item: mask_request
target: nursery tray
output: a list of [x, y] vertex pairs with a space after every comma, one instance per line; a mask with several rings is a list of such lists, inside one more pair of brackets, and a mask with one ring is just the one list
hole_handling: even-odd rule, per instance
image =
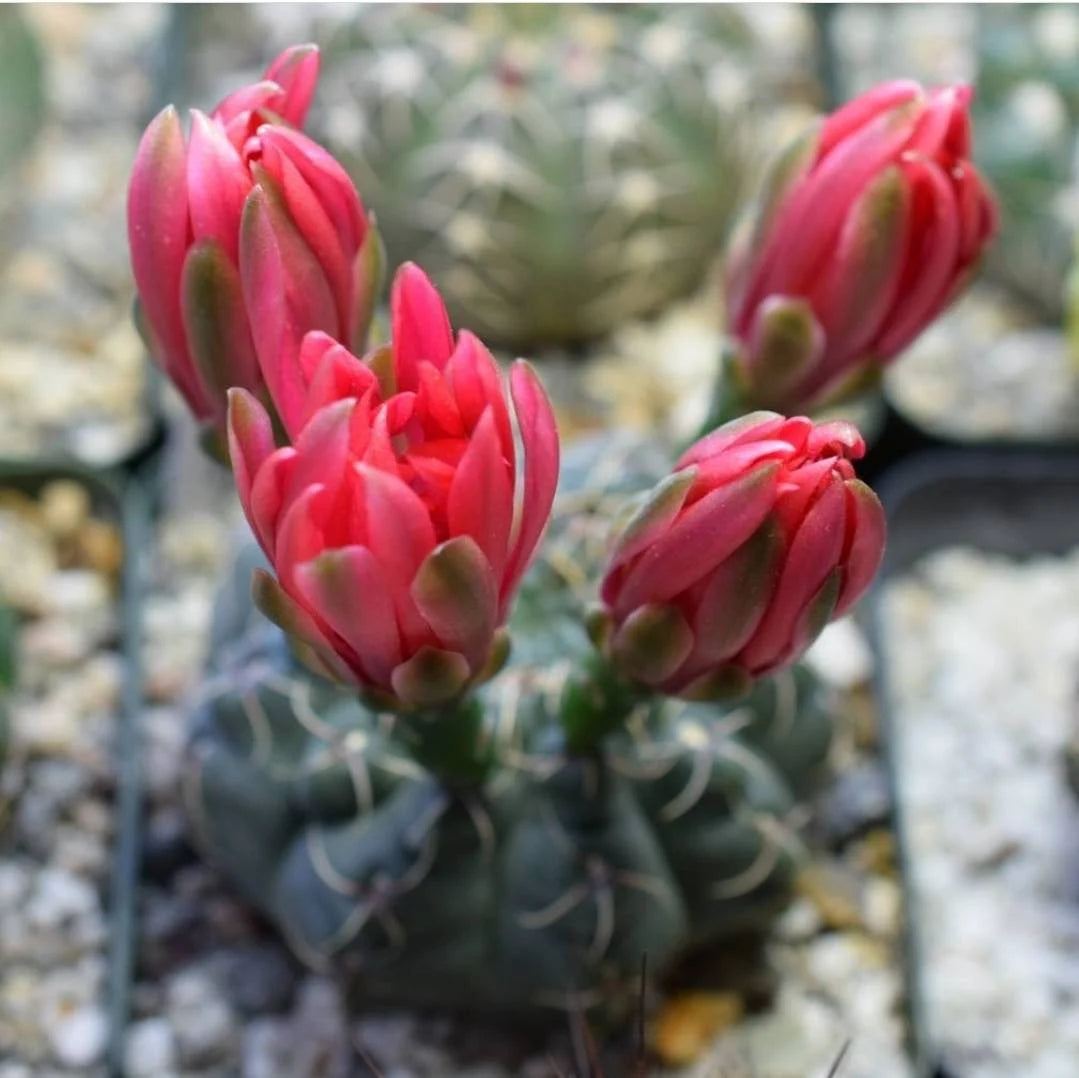
[[876, 686], [894, 809], [894, 820], [907, 914], [904, 945], [912, 1048], [919, 1078], [968, 1078], [942, 1066], [939, 1049], [932, 1041], [927, 998], [929, 957], [923, 937], [925, 913], [921, 910], [913, 871], [915, 851], [903, 800], [897, 735], [898, 711], [889, 679], [888, 628], [882, 595], [889, 583], [908, 573], [922, 557], [947, 547], [964, 546], [1019, 561], [1035, 556], [1062, 555], [1079, 546], [1079, 454], [1023, 450], [1010, 447], [990, 450], [934, 449], [920, 452], [890, 470], [878, 487], [889, 521], [888, 545], [885, 561], [870, 600], [871, 629], [877, 660]]
[[[90, 519], [106, 520], [120, 530], [122, 561], [117, 576], [118, 592], [116, 596], [118, 647], [122, 663], [115, 717], [116, 726], [111, 748], [111, 764], [115, 778], [106, 907], [108, 937], [106, 945], [107, 967], [104, 1004], [108, 1023], [104, 1071], [111, 1076], [122, 1075], [124, 1040], [129, 1014], [133, 958], [133, 933], [140, 844], [139, 723], [143, 692], [140, 657], [140, 552], [148, 546], [149, 516], [140, 485], [134, 481], [123, 482], [121, 475], [103, 476], [81, 466], [23, 462], [0, 461], [0, 492], [13, 491], [36, 498], [49, 483], [60, 480], [73, 481], [90, 493]], [[18, 550], [7, 550], [4, 557], [19, 558]]]
[[[121, 452], [103, 459], [85, 459], [76, 451], [67, 446], [63, 438], [59, 437], [25, 455], [17, 454], [0, 455], [0, 478], [6, 481], [8, 474], [41, 474], [59, 478], [66, 474], [103, 477], [106, 486], [119, 482], [139, 471], [160, 454], [167, 437], [167, 425], [161, 405], [159, 392], [157, 388], [147, 391], [146, 404], [147, 419], [139, 435], [133, 438]], [[157, 380], [156, 371], [149, 371], [148, 377], [154, 384]]]

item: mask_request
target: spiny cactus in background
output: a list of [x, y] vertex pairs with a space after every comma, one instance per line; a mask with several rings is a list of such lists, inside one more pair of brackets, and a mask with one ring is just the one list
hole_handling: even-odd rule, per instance
[[1042, 316], [1055, 321], [1060, 318], [1065, 300], [1061, 284], [1073, 259], [1072, 240], [1077, 224], [1075, 160], [1079, 122], [1079, 9], [1067, 4], [1038, 5], [1018, 9], [1009, 5], [979, 7], [977, 92], [973, 103], [973, 121], [978, 133], [978, 159], [1004, 206], [1000, 238], [988, 255], [986, 270], [1032, 303]]
[[746, 113], [754, 52], [751, 34], [731, 7], [648, 6], [600, 10], [584, 6], [486, 5], [409, 7], [366, 7], [327, 40], [315, 132], [349, 168], [377, 217], [392, 261], [417, 260], [431, 273], [456, 317], [493, 343], [522, 350], [587, 342], [698, 287], [718, 253], [747, 174]]
[[657, 971], [692, 944], [736, 932], [762, 930], [789, 898], [799, 856], [798, 799], [820, 774], [830, 741], [830, 701], [803, 668], [764, 680], [734, 707], [657, 698], [636, 708], [625, 732], [611, 738], [601, 752], [569, 756], [559, 733], [557, 707], [574, 663], [591, 650], [580, 619], [606, 553], [611, 511], [668, 469], [665, 453], [646, 442], [606, 437], [568, 453], [545, 552], [526, 578], [510, 626], [515, 648], [504, 672], [481, 690], [495, 764], [482, 787], [454, 790], [413, 762], [393, 723], [295, 664], [282, 634], [254, 611], [246, 585], [262, 558], [252, 546], [240, 560], [218, 605], [210, 654], [217, 656], [196, 714], [188, 761], [188, 799], [197, 834], [208, 852], [279, 925], [300, 956], [345, 978], [357, 998], [520, 1013], [537, 1006], [630, 1008], [636, 996], [642, 954]]

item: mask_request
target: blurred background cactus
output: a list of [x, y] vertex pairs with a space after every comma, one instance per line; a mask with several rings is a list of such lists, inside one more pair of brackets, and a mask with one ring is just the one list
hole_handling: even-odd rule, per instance
[[13, 5], [0, 11], [0, 115], [4, 119], [0, 129], [0, 178], [5, 178], [18, 164], [33, 142], [45, 119], [45, 93], [42, 55], [40, 47], [18, 6]]
[[741, 933], [759, 933], [790, 900], [799, 861], [798, 800], [820, 776], [831, 738], [831, 702], [805, 669], [768, 679], [734, 708], [657, 699], [638, 708], [625, 733], [614, 736], [596, 754], [567, 755], [559, 728], [557, 700], [575, 659], [590, 647], [580, 623], [603, 552], [612, 509], [625, 504], [626, 492], [664, 472], [664, 455], [641, 441], [598, 439], [570, 451], [550, 540], [518, 599], [511, 665], [482, 692], [497, 763], [481, 789], [448, 790], [410, 759], [387, 716], [374, 715], [347, 693], [304, 672], [292, 658], [282, 635], [252, 610], [246, 584], [261, 555], [247, 547], [218, 602], [211, 653], [217, 657], [196, 711], [188, 764], [188, 802], [198, 835], [209, 854], [280, 926], [296, 952], [315, 967], [340, 973], [358, 998], [525, 1014], [537, 1004], [568, 1009], [600, 1005], [613, 1016], [632, 1006], [638, 991], [642, 955], [659, 972], [692, 945]]
[[9, 5], [0, 10], [0, 221], [3, 225], [4, 236], [0, 240], [0, 261], [6, 258], [13, 248], [10, 231], [15, 225], [13, 211], [18, 202], [18, 178], [21, 166], [45, 121], [46, 101], [42, 50], [18, 5]]
[[448, 300], [453, 317], [495, 343], [522, 350], [584, 343], [697, 288], [720, 250], [733, 210], [745, 193], [753, 36], [737, 10], [720, 6], [615, 8], [485, 5], [367, 7], [324, 41], [325, 70], [313, 132], [346, 164], [376, 214], [393, 262], [413, 259], [424, 265]]
[[978, 68], [973, 113], [980, 162], [1005, 207], [999, 240], [989, 252], [986, 271], [1028, 301], [1044, 319], [1059, 320], [1064, 300], [1061, 284], [1072, 261], [1072, 237], [1079, 222], [1079, 194], [1075, 188], [1076, 132], [1079, 125], [1079, 11], [1070, 5], [1052, 4], [1026, 7], [985, 5], [978, 8]]

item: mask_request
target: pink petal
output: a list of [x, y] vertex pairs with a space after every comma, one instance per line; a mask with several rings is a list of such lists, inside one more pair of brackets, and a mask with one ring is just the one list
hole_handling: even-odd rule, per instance
[[784, 416], [768, 411], [757, 411], [728, 422], [700, 439], [684, 452], [676, 464], [676, 471], [705, 460], [724, 452], [731, 445], [748, 443], [754, 440], [768, 438], [776, 434], [788, 421]]
[[161, 112], [146, 129], [138, 147], [128, 191], [127, 208], [128, 236], [135, 282], [146, 318], [156, 343], [155, 356], [198, 419], [210, 416], [213, 410], [188, 356], [180, 306], [181, 274], [190, 236], [184, 138], [176, 110], [170, 106]]
[[907, 254], [895, 310], [873, 349], [880, 358], [889, 358], [906, 346], [921, 331], [950, 290], [958, 262], [960, 237], [958, 212], [952, 186], [939, 166], [928, 160], [912, 159], [902, 163], [914, 193], [910, 248]]
[[259, 139], [263, 146], [268, 143], [287, 157], [310, 189], [329, 218], [341, 241], [342, 249], [350, 262], [364, 241], [367, 231], [367, 216], [359, 195], [348, 173], [330, 153], [303, 133], [279, 126], [268, 125], [259, 129]]
[[693, 621], [695, 645], [691, 662], [694, 676], [735, 656], [752, 638], [767, 610], [778, 582], [783, 556], [782, 539], [774, 522], [768, 521], [745, 543], [715, 569], [708, 579], [697, 603]]
[[[228, 438], [233, 474], [240, 500], [246, 511], [250, 500], [251, 489], [258, 471], [276, 448], [271, 421], [265, 409], [251, 393], [242, 388], [232, 388], [228, 394]], [[258, 529], [252, 521], [253, 529], [258, 533]]]
[[447, 503], [447, 516], [451, 536], [468, 535], [474, 539], [490, 564], [496, 578], [501, 581], [509, 553], [509, 543], [514, 511], [513, 477], [502, 455], [493, 415], [487, 411], [473, 433], [453, 479]]
[[243, 213], [240, 254], [241, 276], [257, 354], [262, 373], [286, 429], [295, 430], [301, 421], [306, 387], [296, 360], [302, 339], [311, 330], [333, 331], [337, 320], [333, 297], [320, 265], [282, 207], [278, 195], [260, 184], [250, 192]]
[[259, 109], [279, 102], [282, 96], [282, 89], [276, 82], [264, 80], [257, 83], [242, 87], [226, 96], [211, 112], [211, 119], [219, 122], [227, 127], [239, 120], [246, 124], [251, 113]]
[[279, 85], [284, 93], [284, 98], [276, 110], [284, 120], [296, 127], [302, 127], [314, 95], [319, 74], [320, 60], [318, 47], [312, 43], [288, 48], [280, 54], [266, 70], [264, 78]]
[[421, 499], [400, 479], [359, 462], [354, 466], [360, 479], [369, 530], [367, 545], [381, 565], [387, 584], [391, 590], [406, 651], [413, 650], [429, 639], [430, 630], [415, 608], [410, 592], [412, 582], [422, 562], [435, 547], [437, 540], [428, 511]]
[[961, 151], [958, 156], [967, 156], [969, 152], [969, 119], [966, 108], [972, 94], [968, 86], [955, 86], [937, 89], [930, 94], [927, 106], [912, 133], [907, 147], [910, 152], [932, 157], [948, 152], [945, 148], [948, 143]]
[[285, 503], [285, 497], [297, 457], [296, 451], [291, 447], [284, 447], [275, 451], [263, 464], [257, 472], [245, 507], [254, 532], [261, 546], [272, 562], [276, 545], [276, 533]]
[[511, 555], [502, 582], [500, 600], [503, 610], [532, 559], [549, 518], [558, 483], [560, 456], [559, 438], [553, 412], [541, 382], [532, 367], [523, 360], [517, 360], [510, 371], [510, 388], [523, 448], [523, 480]]
[[444, 648], [465, 655], [473, 672], [479, 671], [490, 649], [497, 618], [498, 591], [495, 574], [487, 558], [471, 536], [461, 535], [436, 547], [422, 564], [412, 584], [411, 593], [416, 606]]
[[466, 432], [460, 412], [446, 379], [440, 371], [428, 362], [422, 361], [418, 366], [419, 389], [417, 395], [417, 412], [429, 437], [433, 437], [436, 429], [439, 433], [453, 437], [464, 437]]
[[773, 506], [778, 465], [767, 462], [735, 481], [711, 491], [685, 510], [674, 524], [633, 565], [616, 595], [610, 594], [605, 581], [603, 597], [614, 609], [616, 618], [622, 619], [634, 608], [650, 603], [661, 603], [671, 599], [712, 571], [744, 543], [759, 527]]
[[658, 540], [661, 535], [668, 530], [680, 514], [697, 474], [695, 468], [691, 467], [672, 472], [653, 488], [622, 530], [608, 564], [608, 574], [625, 565], [638, 554]]
[[277, 534], [273, 563], [278, 577], [287, 592], [298, 593], [295, 575], [297, 567], [317, 556], [326, 546], [323, 528], [325, 517], [325, 488], [318, 483], [304, 489], [297, 495], [286, 500]]
[[731, 446], [722, 452], [697, 462], [694, 466], [697, 471], [696, 489], [701, 490], [710, 490], [733, 481], [753, 470], [756, 466], [769, 460], [784, 461], [792, 456], [793, 448], [788, 442], [775, 438]]
[[436, 289], [420, 268], [412, 263], [405, 263], [396, 272], [391, 293], [391, 330], [397, 375], [398, 386], [403, 389], [416, 389], [419, 362], [428, 361], [441, 371], [454, 350], [452, 331], [447, 311]]
[[864, 189], [851, 207], [842, 227], [832, 261], [822, 281], [814, 290], [814, 304], [827, 331], [827, 364], [821, 375], [822, 385], [841, 374], [847, 362], [860, 360], [895, 302], [902, 274], [909, 230], [911, 194], [902, 173], [896, 166], [890, 166], [877, 175]]
[[223, 424], [227, 392], [232, 387], [243, 387], [258, 393], [262, 388], [262, 379], [252, 341], [238, 271], [218, 241], [206, 238], [194, 245], [187, 255], [181, 280], [181, 305], [190, 354], [214, 411], [214, 424]]
[[515, 458], [514, 440], [501, 377], [497, 363], [485, 345], [468, 330], [462, 330], [458, 336], [456, 347], [445, 368], [446, 379], [453, 393], [465, 427], [469, 430], [474, 429], [486, 409], [492, 409], [502, 444], [503, 455], [512, 463]]
[[951, 168], [960, 222], [960, 239], [959, 262], [964, 270], [976, 261], [985, 245], [996, 230], [996, 205], [983, 179], [971, 161], [962, 161]]
[[380, 687], [389, 689], [392, 669], [401, 661], [402, 655], [391, 594], [386, 582], [383, 568], [367, 548], [356, 545], [324, 551], [313, 560], [296, 568], [296, 582], [301, 595], [327, 625], [348, 644], [371, 679]]
[[307, 487], [317, 484], [327, 488], [329, 501], [335, 500], [349, 464], [351, 432], [350, 427], [351, 416], [356, 404], [355, 399], [347, 398], [331, 404], [317, 412], [302, 429], [295, 441], [298, 458], [291, 477], [287, 498], [294, 499]]
[[769, 608], [752, 639], [739, 656], [739, 662], [752, 672], [769, 667], [781, 655], [791, 639], [796, 622], [810, 600], [820, 589], [841, 558], [846, 533], [847, 495], [843, 483], [833, 482], [827, 486], [807, 513], [790, 542], [787, 555]]
[[[316, 412], [337, 401], [348, 398], [362, 399], [373, 391], [377, 399], [377, 381], [370, 369], [361, 361], [336, 342], [331, 342], [332, 346], [324, 352], [308, 388], [303, 421], [305, 425]], [[316, 334], [309, 334], [304, 342], [308, 340]]]
[[816, 425], [807, 438], [805, 450], [807, 456], [812, 459], [824, 456], [831, 456], [853, 460], [862, 459], [866, 450], [865, 442], [857, 427], [853, 423], [843, 420], [835, 420]]
[[841, 224], [852, 202], [873, 176], [899, 155], [909, 132], [899, 113], [894, 110], [882, 114], [837, 144], [799, 185], [795, 187], [777, 216], [766, 246], [758, 259], [753, 282], [747, 290], [747, 310], [753, 310], [768, 294], [805, 295], [833, 254]]
[[309, 386], [314, 379], [323, 359], [329, 351], [339, 346], [337, 341], [329, 334], [320, 330], [315, 330], [306, 334], [302, 340], [297, 358], [298, 363], [304, 384]]
[[197, 110], [193, 110], [190, 143], [187, 159], [187, 183], [194, 240], [212, 238], [218, 241], [233, 264], [238, 263], [239, 231], [244, 201], [252, 185], [251, 177], [239, 154], [229, 141], [222, 127]]
[[844, 576], [835, 611], [836, 616], [843, 614], [862, 596], [871, 583], [883, 559], [886, 533], [886, 519], [882, 505], [873, 491], [859, 480], [848, 480], [846, 484], [848, 503], [848, 538], [842, 559]]
[[350, 313], [353, 249], [347, 246], [324, 206], [293, 160], [288, 140], [281, 136], [289, 134], [284, 128], [260, 127], [260, 141], [262, 149], [262, 165], [277, 185], [290, 218], [317, 261], [334, 298], [336, 309], [334, 336], [339, 339], [347, 335], [346, 331], [351, 321]]
[[339, 654], [339, 642], [333, 639], [332, 631], [322, 624], [284, 589], [279, 582], [263, 570], [256, 570], [252, 584], [252, 593], [256, 606], [268, 618], [283, 629], [289, 636], [311, 649], [324, 668], [324, 673], [346, 684], [356, 684], [359, 680], [350, 665], [348, 657]]
[[970, 113], [970, 106], [974, 96], [973, 87], [967, 84], [958, 84], [935, 91], [937, 93], [950, 95], [952, 104], [950, 126], [942, 147], [942, 151], [954, 158], [962, 159], [969, 158], [972, 148], [972, 129]]
[[830, 151], [841, 141], [847, 138], [882, 114], [925, 95], [923, 88], [914, 80], [895, 80], [879, 84], [842, 106], [827, 117], [822, 127], [820, 150], [822, 156]]

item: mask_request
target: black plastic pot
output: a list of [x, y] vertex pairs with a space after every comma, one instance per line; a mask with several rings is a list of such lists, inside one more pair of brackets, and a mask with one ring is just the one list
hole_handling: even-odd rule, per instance
[[124, 663], [114, 754], [116, 780], [113, 861], [109, 896], [109, 922], [107, 1002], [109, 1033], [106, 1062], [109, 1076], [122, 1075], [124, 1038], [128, 1021], [133, 963], [133, 938], [140, 838], [139, 723], [143, 689], [139, 648], [141, 633], [141, 555], [148, 547], [149, 521], [146, 501], [138, 482], [106, 477], [76, 466], [58, 466], [28, 462], [0, 462], [0, 490], [14, 490], [33, 496], [53, 480], [73, 480], [89, 492], [94, 513], [115, 522], [121, 530], [123, 550], [120, 603], [121, 646]]
[[888, 654], [882, 594], [889, 581], [905, 574], [923, 556], [946, 546], [964, 545], [1011, 558], [1063, 554], [1079, 545], [1079, 454], [1022, 451], [1010, 448], [995, 450], [938, 450], [918, 454], [887, 474], [878, 487], [888, 515], [889, 533], [885, 562], [870, 600], [871, 630], [877, 661], [876, 688], [893, 804], [893, 816], [906, 911], [904, 953], [912, 1047], [919, 1078], [967, 1078], [941, 1068], [937, 1047], [932, 1043], [926, 1000], [927, 960], [912, 872], [912, 845], [905, 818], [896, 746], [896, 712], [890, 696]]

